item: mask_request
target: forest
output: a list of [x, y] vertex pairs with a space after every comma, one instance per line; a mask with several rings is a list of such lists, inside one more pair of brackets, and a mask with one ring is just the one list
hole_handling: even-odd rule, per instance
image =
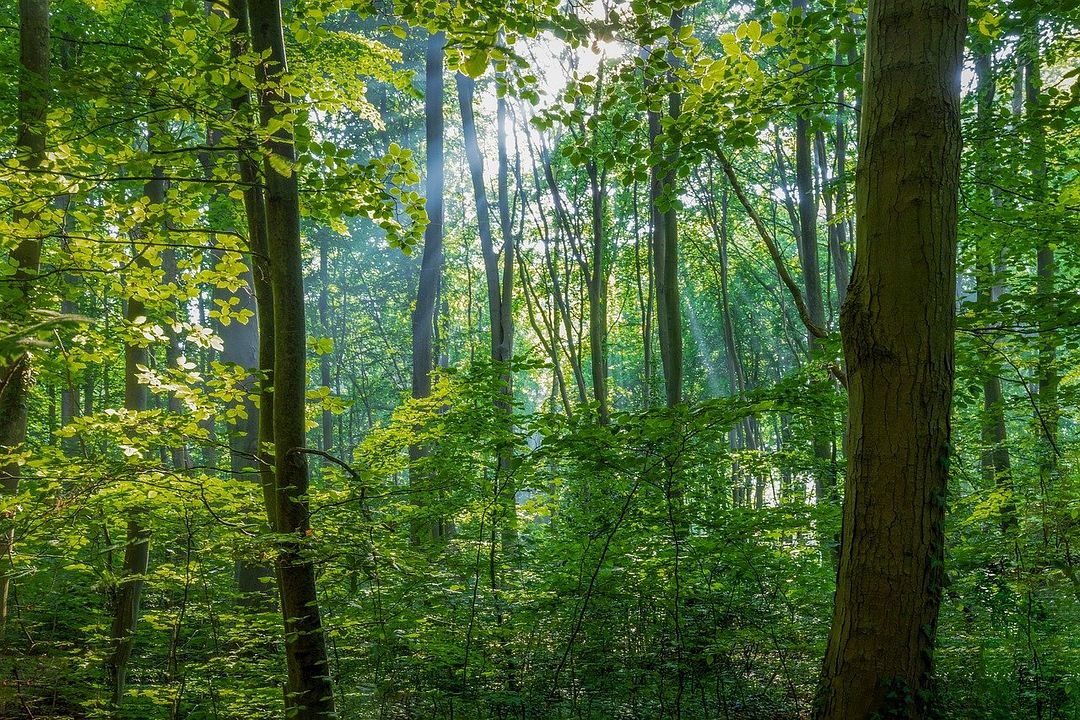
[[0, 5], [0, 719], [220, 720], [1069, 720], [1080, 716], [1080, 4], [1066, 0], [17, 0]]

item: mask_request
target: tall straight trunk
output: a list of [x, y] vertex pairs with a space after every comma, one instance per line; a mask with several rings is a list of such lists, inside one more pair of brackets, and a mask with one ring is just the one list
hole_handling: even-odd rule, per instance
[[[267, 220], [264, 190], [259, 182], [259, 169], [254, 159], [255, 151], [251, 135], [237, 139], [242, 152], [238, 155], [238, 173], [244, 185], [243, 198], [248, 235], [248, 247], [251, 259], [252, 277], [252, 290], [255, 302], [255, 329], [257, 336], [257, 364], [259, 389], [257, 447], [254, 464], [258, 471], [258, 481], [261, 485], [268, 528], [276, 527], [276, 497], [272, 450], [274, 438], [273, 428], [274, 327], [272, 291], [270, 275]], [[232, 32], [233, 40], [231, 50], [234, 59], [246, 52], [250, 44], [250, 28], [247, 0], [230, 0], [229, 14], [237, 23]], [[238, 84], [232, 103], [234, 111], [245, 122], [254, 123], [249, 93]], [[260, 66], [259, 75], [264, 75]]]
[[[850, 259], [848, 249], [848, 225], [842, 217], [848, 201], [847, 194], [847, 136], [845, 118], [847, 107], [844, 90], [840, 89], [837, 93], [836, 113], [834, 135], [836, 162], [836, 175], [833, 195], [835, 202], [835, 213], [841, 217], [836, 220], [838, 245], [830, 250], [834, 253], [833, 261], [838, 297], [841, 305], [846, 298], [847, 289], [850, 279]], [[840, 65], [842, 58], [838, 44], [833, 63]]]
[[[428, 223], [424, 235], [424, 244], [415, 306], [412, 316], [412, 397], [418, 399], [429, 397], [432, 387], [432, 375], [435, 368], [435, 328], [443, 264], [444, 186], [444, 68], [445, 36], [442, 32], [429, 35], [427, 42], [425, 64], [426, 203]], [[439, 521], [419, 520], [413, 522], [410, 531], [414, 544], [443, 535], [442, 525]], [[423, 488], [423, 475], [415, 466], [409, 471], [413, 502], [417, 505], [425, 505], [427, 489]], [[411, 445], [410, 460], [414, 464], [425, 456], [426, 449], [418, 445]]]
[[[133, 647], [145, 574], [148, 570], [150, 533], [142, 508], [136, 507], [130, 511], [127, 526], [124, 558], [119, 581], [113, 595], [113, 615], [110, 634], [111, 646], [106, 662], [110, 682], [110, 711], [115, 716], [119, 716], [124, 693], [127, 670]], [[149, 409], [149, 388], [139, 381], [140, 366], [147, 367], [150, 363], [150, 352], [146, 346], [129, 342], [124, 347], [124, 404], [126, 411], [143, 412]], [[154, 178], [146, 183], [144, 193], [151, 207], [159, 208], [164, 204], [166, 189], [161, 169], [153, 168]], [[146, 309], [142, 300], [132, 296], [126, 300], [125, 317], [128, 323], [145, 322]], [[138, 266], [147, 266], [143, 253], [138, 246], [138, 237], [133, 237], [132, 254]], [[141, 228], [137, 234], [145, 235], [145, 228]], [[153, 144], [151, 135], [147, 145]]]
[[[664, 149], [662, 160], [651, 169], [651, 199], [653, 223], [652, 246], [653, 274], [656, 286], [657, 320], [659, 346], [665, 381], [666, 405], [672, 407], [682, 401], [683, 359], [682, 326], [678, 272], [678, 222], [675, 193], [676, 167], [679, 151], [670, 137]], [[660, 135], [660, 114], [651, 110], [648, 115], [649, 137], [654, 150]], [[681, 110], [681, 94], [672, 90], [668, 96], [667, 116], [673, 121], [678, 118]], [[682, 10], [672, 10], [669, 23], [673, 38], [677, 37], [682, 26]], [[667, 61], [674, 63], [674, 57], [670, 54]]]
[[[234, 320], [216, 329], [224, 345], [220, 357], [221, 362], [237, 365], [248, 372], [242, 383], [245, 395], [241, 401], [245, 417], [236, 417], [228, 427], [230, 455], [230, 468], [235, 478], [261, 485], [258, 463], [260, 414], [250, 396], [258, 380], [259, 354], [258, 312], [251, 270], [247, 268], [242, 276], [243, 285], [231, 296], [239, 298], [239, 303], [233, 307], [237, 311], [247, 311], [253, 314], [244, 324]], [[262, 563], [240, 558], [236, 565], [237, 588], [244, 602], [268, 599], [270, 587], [267, 583], [273, 572]]]
[[868, 10], [864, 98], [859, 143], [860, 170], [856, 183], [857, 232], [855, 270], [841, 317], [849, 390], [849, 450], [842, 540], [832, 623], [815, 710], [817, 720], [868, 720], [872, 717], [900, 717], [922, 720], [933, 715], [933, 654], [943, 578], [943, 523], [951, 437], [955, 273], [960, 137], [959, 111], [961, 58], [967, 17], [964, 0], [871, 0]]
[[[980, 347], [981, 376], [983, 391], [982, 443], [981, 467], [984, 480], [995, 487], [1002, 495], [1003, 500], [1000, 511], [1001, 529], [1008, 534], [1016, 525], [1010, 452], [1007, 442], [1002, 385], [999, 375], [1001, 363], [993, 348], [987, 343]], [[995, 81], [990, 52], [977, 54], [974, 62], [977, 81], [976, 137], [972, 143], [976, 148], [988, 148], [987, 142], [993, 130], [993, 106], [995, 95]], [[988, 223], [976, 239], [976, 269], [977, 303], [980, 308], [989, 308], [997, 298], [996, 277], [996, 263], [999, 253], [992, 223]], [[977, 212], [989, 212], [995, 203], [989, 189], [980, 184], [974, 189], [974, 200]], [[991, 165], [993, 158], [988, 149], [981, 149], [976, 152], [977, 171], [990, 175], [996, 174]]]
[[636, 180], [633, 185], [634, 247], [635, 279], [641, 324], [642, 352], [642, 403], [645, 408], [651, 407], [652, 399], [653, 352], [652, 329], [655, 284], [653, 279], [652, 264], [652, 245], [651, 241], [645, 245], [646, 251], [645, 265], [642, 267], [641, 248], [640, 217], [638, 197], [638, 185]]
[[[817, 237], [817, 225], [818, 203], [814, 185], [813, 152], [813, 139], [809, 120], [800, 114], [795, 120], [795, 174], [799, 221], [798, 250], [807, 310], [811, 321], [819, 327], [825, 327], [825, 318]], [[835, 479], [831, 466], [832, 422], [827, 418], [814, 423], [812, 438], [812, 448], [817, 466], [814, 473], [817, 503], [829, 503], [835, 494]], [[811, 355], [819, 346], [820, 342], [813, 332], [808, 332], [807, 339]], [[792, 8], [806, 11], [806, 0], [792, 0]]]
[[[329, 229], [323, 228], [319, 234], [319, 282], [318, 315], [320, 331], [324, 337], [333, 337], [329, 314]], [[333, 444], [333, 415], [329, 409], [324, 409], [321, 414], [321, 449], [328, 452]], [[331, 381], [331, 354], [323, 352], [319, 356], [319, 364], [320, 382], [323, 387], [330, 387]]]
[[277, 571], [284, 628], [288, 680], [285, 699], [286, 715], [303, 720], [334, 717], [334, 699], [316, 590], [314, 563], [305, 551], [306, 538], [310, 533], [308, 495], [308, 465], [305, 452], [306, 337], [299, 198], [291, 121], [284, 117], [291, 99], [286, 91], [277, 85], [287, 72], [280, 0], [249, 0], [253, 49], [265, 56], [265, 72], [270, 85], [263, 90], [260, 112], [263, 127], [281, 124], [266, 141], [267, 150], [289, 166], [283, 175], [268, 160], [264, 166], [267, 235], [273, 302], [274, 331], [274, 397], [273, 408], [276, 529], [280, 538]]
[[608, 334], [607, 321], [608, 277], [605, 259], [606, 253], [603, 221], [606, 192], [605, 174], [593, 162], [589, 162], [586, 168], [589, 179], [591, 214], [591, 256], [588, 266], [587, 288], [589, 303], [589, 328], [591, 373], [594, 399], [598, 406], [598, 420], [603, 426], [609, 422], [610, 416], [608, 385]]
[[1037, 401], [1042, 443], [1039, 454], [1040, 487], [1044, 490], [1051, 485], [1057, 472], [1058, 439], [1060, 420], [1058, 397], [1057, 341], [1055, 332], [1057, 309], [1054, 297], [1056, 281], [1054, 238], [1041, 219], [1044, 212], [1038, 205], [1047, 202], [1046, 164], [1046, 141], [1039, 96], [1042, 87], [1041, 64], [1037, 18], [1033, 18], [1022, 39], [1024, 84], [1023, 93], [1023, 109], [1029, 136], [1028, 148], [1032, 177], [1032, 195], [1036, 205], [1037, 219], [1041, 240], [1037, 249], [1036, 268], [1037, 277], [1036, 292], [1042, 306], [1039, 320], [1038, 390]]
[[[16, 145], [22, 166], [27, 172], [36, 169], [45, 158], [50, 62], [49, 45], [50, 33], [48, 0], [19, 0], [19, 35], [20, 61], [18, 81], [18, 128]], [[25, 353], [0, 367], [0, 453], [16, 451], [27, 439], [27, 402], [32, 383], [31, 356]], [[3, 318], [18, 323], [26, 321], [32, 308], [31, 290], [40, 265], [41, 241], [39, 237], [22, 237], [9, 259], [16, 269], [11, 281], [17, 296], [7, 302], [2, 314]], [[18, 492], [21, 469], [17, 462], [9, 461], [0, 466], [0, 493], [12, 496]], [[6, 630], [11, 579], [8, 571], [0, 569], [0, 638]], [[0, 562], [7, 562], [15, 538], [11, 518], [0, 518]], [[18, 210], [14, 220], [26, 220], [32, 235], [36, 216]]]
[[819, 130], [814, 137], [815, 150], [823, 202], [825, 210], [828, 235], [828, 247], [838, 299], [841, 304], [846, 297], [847, 287], [850, 275], [849, 259], [846, 248], [846, 226], [836, 217], [840, 199], [836, 197], [829, 171], [829, 166], [824, 133]]

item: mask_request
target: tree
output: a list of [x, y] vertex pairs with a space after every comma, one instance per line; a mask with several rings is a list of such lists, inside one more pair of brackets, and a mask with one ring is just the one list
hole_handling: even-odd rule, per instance
[[[27, 171], [35, 171], [45, 161], [50, 61], [49, 0], [19, 0], [18, 135], [16, 141], [21, 166]], [[0, 370], [0, 451], [10, 453], [21, 449], [27, 435], [27, 404], [32, 382], [31, 356], [23, 351], [10, 359], [5, 359]], [[10, 258], [15, 270], [13, 277], [15, 297], [6, 311], [8, 320], [18, 324], [27, 324], [32, 307], [31, 292], [39, 267], [42, 241], [38, 234], [35, 214], [18, 209], [15, 221], [22, 224], [27, 236], [21, 238]], [[18, 492], [21, 470], [18, 461], [9, 458], [0, 468], [0, 492], [12, 496]], [[11, 578], [7, 572], [0, 571], [0, 637], [5, 632], [8, 615], [8, 600]], [[0, 557], [7, 558], [14, 541], [14, 528], [6, 522], [0, 522]]]
[[865, 87], [859, 145], [861, 165], [856, 184], [857, 230], [855, 270], [841, 316], [849, 393], [848, 457], [841, 550], [832, 624], [815, 713], [817, 720], [860, 720], [875, 717], [930, 718], [933, 701], [933, 653], [943, 581], [945, 492], [951, 451], [950, 416], [953, 375], [953, 339], [959, 155], [959, 80], [966, 15], [964, 0], [874, 1], [869, 6]]
[[[436, 349], [435, 345], [437, 313], [443, 264], [444, 184], [444, 76], [445, 34], [436, 31], [428, 36], [425, 55], [425, 101], [426, 205], [427, 219], [415, 307], [412, 314], [412, 395], [415, 400], [431, 396], [433, 375], [436, 364]], [[443, 528], [440, 522], [431, 523], [421, 520], [412, 523], [413, 542], [419, 543], [425, 539], [442, 535]], [[425, 489], [420, 487], [423, 474], [417, 466], [410, 469], [414, 503], [423, 506]], [[414, 444], [410, 449], [410, 456], [414, 464], [424, 457], [424, 447]]]
[[292, 119], [288, 119], [291, 98], [283, 85], [288, 71], [279, 0], [249, 0], [249, 10], [253, 50], [267, 57], [260, 109], [261, 123], [268, 132], [264, 170], [268, 252], [273, 299], [274, 335], [274, 389], [273, 408], [276, 533], [280, 536], [277, 569], [285, 636], [285, 651], [288, 673], [285, 702], [287, 715], [302, 720], [316, 720], [335, 716], [335, 706], [316, 589], [314, 563], [304, 547], [311, 530], [308, 500], [309, 474], [305, 450], [306, 356], [306, 333], [298, 183]]

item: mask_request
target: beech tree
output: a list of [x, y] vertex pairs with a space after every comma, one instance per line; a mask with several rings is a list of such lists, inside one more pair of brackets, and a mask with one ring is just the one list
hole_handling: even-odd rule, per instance
[[285, 689], [286, 714], [303, 720], [335, 717], [334, 699], [316, 588], [314, 565], [303, 546], [312, 532], [308, 499], [309, 471], [305, 450], [306, 362], [305, 302], [300, 237], [300, 213], [293, 121], [286, 117], [291, 97], [284, 84], [288, 70], [279, 0], [249, 0], [249, 12], [253, 50], [266, 56], [265, 71], [266, 87], [262, 92], [259, 115], [268, 135], [264, 168], [267, 245], [273, 303], [274, 335], [273, 414], [275, 506], [274, 511], [275, 530], [281, 537], [276, 567], [284, 625], [288, 683]]
[[954, 367], [953, 348], [956, 243], [960, 145], [960, 72], [966, 14], [963, 0], [906, 0], [902, 2], [873, 2], [869, 5], [865, 79], [859, 146], [861, 164], [856, 183], [857, 227], [854, 273], [841, 314], [848, 383], [848, 460], [841, 545], [834, 613], [815, 714], [817, 718], [932, 717], [934, 648], [944, 577], [944, 517], [951, 451], [950, 417]]

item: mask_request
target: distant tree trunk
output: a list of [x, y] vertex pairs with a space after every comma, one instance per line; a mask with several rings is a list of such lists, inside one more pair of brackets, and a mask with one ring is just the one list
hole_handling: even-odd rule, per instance
[[833, 276], [837, 291], [837, 296], [841, 304], [846, 297], [847, 287], [850, 275], [849, 259], [846, 249], [846, 229], [844, 223], [837, 217], [840, 199], [836, 198], [829, 171], [829, 166], [824, 133], [819, 130], [815, 135], [815, 153], [817, 160], [823, 202], [825, 209], [828, 234], [828, 246], [833, 268]]
[[270, 277], [273, 290], [274, 341], [274, 461], [276, 488], [276, 529], [280, 537], [277, 570], [285, 634], [285, 651], [287, 664], [286, 715], [301, 720], [325, 719], [335, 716], [334, 699], [316, 590], [314, 563], [305, 551], [306, 539], [310, 533], [308, 497], [308, 465], [305, 453], [306, 337], [299, 198], [291, 121], [284, 118], [291, 97], [278, 85], [287, 68], [279, 0], [250, 0], [249, 7], [254, 50], [267, 56], [264, 70], [271, 85], [263, 91], [260, 113], [263, 127], [284, 122], [266, 141], [267, 149], [290, 167], [282, 175], [268, 160], [264, 167]]
[[[434, 337], [443, 262], [444, 186], [444, 57], [445, 35], [441, 32], [430, 35], [427, 41], [425, 67], [426, 187], [426, 207], [428, 222], [425, 233], [416, 303], [412, 316], [412, 396], [417, 399], [426, 398], [431, 394], [435, 357]], [[441, 536], [443, 529], [439, 521], [414, 521], [409, 532], [414, 543]], [[423, 476], [415, 466], [410, 469], [413, 503], [419, 505], [426, 504]], [[426, 455], [426, 449], [416, 444], [410, 446], [410, 460], [414, 465]]]
[[[37, 168], [45, 158], [50, 62], [49, 47], [50, 33], [48, 0], [19, 0], [19, 36], [20, 58], [18, 82], [18, 129], [16, 144], [24, 169], [29, 171]], [[27, 402], [33, 379], [30, 353], [25, 353], [0, 367], [0, 453], [17, 451], [27, 439]], [[34, 236], [22, 238], [9, 259], [16, 269], [12, 279], [16, 295], [2, 311], [4, 317], [17, 323], [26, 321], [32, 308], [31, 292], [40, 264], [41, 238]], [[9, 461], [0, 466], [0, 492], [6, 495], [18, 494], [21, 469], [19, 462]], [[6, 570], [0, 570], [0, 638], [5, 633], [8, 615], [8, 598], [11, 580]], [[15, 537], [10, 518], [0, 518], [0, 562], [7, 562]], [[14, 220], [26, 220], [33, 234], [35, 215], [17, 211]]]
[[609, 424], [610, 416], [608, 381], [609, 374], [608, 357], [608, 273], [606, 263], [606, 241], [604, 229], [604, 216], [607, 189], [606, 170], [598, 167], [595, 161], [590, 160], [585, 166], [590, 194], [591, 222], [591, 244], [589, 261], [580, 263], [586, 276], [589, 305], [589, 335], [591, 375], [594, 399], [598, 406], [598, 420], [601, 425]]
[[[558, 317], [562, 322], [562, 329], [566, 339], [567, 356], [573, 375], [579, 403], [584, 404], [587, 400], [587, 392], [580, 346], [575, 340], [570, 309], [568, 284], [559, 271], [550, 242], [545, 241], [544, 246], [545, 267], [552, 286], [552, 296], [555, 302]], [[565, 235], [571, 233], [560, 191], [551, 165], [549, 152], [542, 144], [540, 154], [544, 178], [551, 196], [558, 231]]]
[[[125, 689], [126, 674], [133, 647], [144, 580], [148, 567], [150, 531], [146, 524], [144, 508], [136, 507], [130, 511], [127, 527], [124, 559], [119, 581], [113, 593], [113, 617], [111, 627], [111, 650], [106, 662], [110, 680], [111, 699], [110, 712], [115, 716], [119, 716]], [[149, 367], [151, 354], [146, 346], [127, 341], [124, 350], [124, 405], [126, 410], [137, 413], [149, 410], [149, 392], [147, 386], [139, 381], [140, 367]], [[165, 200], [166, 188], [161, 169], [153, 168], [154, 178], [146, 183], [144, 192], [151, 208], [160, 211]], [[127, 298], [125, 314], [129, 327], [146, 321], [146, 309], [142, 300], [133, 295]], [[133, 237], [132, 254], [137, 265], [143, 266], [147, 264], [142, 251], [137, 246], [139, 237]], [[137, 235], [145, 235], [145, 228], [139, 228]], [[152, 136], [147, 142], [152, 145]]]
[[[1038, 221], [1041, 240], [1037, 250], [1036, 270], [1037, 274], [1036, 292], [1041, 304], [1039, 327], [1038, 386], [1038, 423], [1042, 440], [1039, 456], [1040, 487], [1044, 490], [1053, 484], [1058, 466], [1060, 411], [1058, 404], [1057, 340], [1055, 331], [1057, 310], [1055, 297], [1056, 271], [1054, 242], [1043, 222]], [[1023, 109], [1029, 136], [1030, 163], [1032, 168], [1032, 194], [1035, 202], [1041, 204], [1047, 201], [1046, 162], [1046, 141], [1039, 96], [1042, 87], [1041, 64], [1037, 18], [1031, 18], [1021, 42], [1024, 79]]]
[[[836, 183], [834, 193], [836, 215], [843, 216], [848, 201], [847, 194], [847, 136], [845, 118], [847, 106], [843, 89], [837, 92], [837, 102], [834, 137], [836, 160]], [[848, 248], [848, 226], [843, 217], [833, 219], [837, 226], [837, 246], [831, 248], [834, 255], [833, 262], [839, 301], [841, 305], [846, 298], [847, 289], [850, 279], [850, 258]], [[838, 45], [833, 61], [839, 66], [842, 60]]]
[[[798, 252], [802, 273], [806, 304], [810, 319], [818, 327], [825, 328], [824, 300], [822, 290], [817, 235], [817, 223], [818, 203], [814, 187], [813, 152], [812, 137], [809, 120], [800, 114], [795, 119], [795, 169], [799, 224], [798, 243]], [[825, 418], [814, 423], [812, 442], [812, 448], [816, 463], [814, 474], [817, 503], [830, 503], [835, 491], [835, 478], [831, 466], [832, 422]], [[811, 355], [818, 347], [820, 342], [813, 332], [808, 332], [807, 339]], [[806, 0], [792, 0], [792, 8], [806, 11]]]
[[638, 197], [638, 185], [635, 180], [633, 187], [634, 241], [635, 280], [639, 310], [641, 317], [642, 357], [642, 406], [649, 409], [652, 402], [653, 357], [652, 328], [655, 284], [652, 269], [652, 245], [651, 241], [645, 245], [646, 255], [644, 267], [641, 259], [640, 217]]
[[[983, 388], [982, 451], [981, 462], [983, 479], [1004, 495], [1000, 516], [1002, 530], [1007, 533], [1016, 527], [1010, 452], [1008, 447], [1004, 411], [1004, 399], [999, 375], [1001, 362], [991, 344], [992, 340], [986, 340], [980, 348], [981, 375]], [[974, 64], [977, 81], [976, 136], [971, 143], [977, 148], [984, 148], [976, 152], [976, 170], [987, 175], [995, 175], [988, 140], [993, 130], [992, 122], [995, 87], [991, 53], [985, 52], [976, 56]], [[999, 253], [992, 223], [988, 223], [976, 238], [976, 269], [977, 303], [980, 308], [989, 308], [996, 299], [996, 263]], [[977, 212], [989, 212], [994, 204], [989, 188], [980, 183], [973, 190]]]
[[872, 0], [868, 8], [866, 70], [856, 196], [858, 218], [855, 270], [841, 318], [849, 391], [849, 451], [842, 540], [833, 618], [815, 711], [816, 720], [868, 720], [872, 717], [929, 718], [932, 714], [933, 653], [943, 577], [943, 523], [950, 450], [957, 208], [960, 140], [959, 105], [961, 58], [967, 17], [964, 0]]
[[[258, 464], [260, 415], [249, 395], [256, 387], [259, 358], [258, 310], [254, 293], [252, 273], [247, 269], [241, 278], [244, 284], [232, 295], [241, 301], [233, 307], [235, 311], [249, 311], [253, 315], [243, 324], [234, 319], [217, 329], [223, 345], [220, 361], [246, 369], [250, 374], [243, 381], [244, 399], [240, 401], [245, 417], [237, 417], [229, 422], [228, 432], [230, 451], [230, 468], [235, 478], [261, 485]], [[273, 572], [263, 563], [241, 558], [236, 565], [237, 587], [243, 601], [268, 600], [271, 587], [266, 584]]]
[[[276, 496], [272, 449], [274, 440], [273, 417], [274, 326], [272, 288], [270, 278], [267, 219], [265, 196], [261, 184], [252, 137], [241, 137], [238, 142], [242, 150], [238, 158], [238, 173], [244, 185], [243, 195], [252, 271], [252, 289], [255, 299], [259, 384], [257, 466], [262, 489], [268, 528], [276, 527]], [[238, 22], [232, 31], [233, 39], [231, 51], [234, 58], [246, 52], [250, 43], [250, 28], [247, 0], [230, 0], [230, 15]], [[249, 123], [254, 123], [250, 95], [238, 84], [232, 105], [238, 116]], [[258, 74], [263, 75], [261, 66]]]
[[[653, 222], [652, 247], [653, 275], [656, 286], [657, 320], [660, 353], [664, 374], [667, 405], [672, 408], [682, 400], [683, 351], [681, 309], [678, 276], [678, 228], [675, 163], [678, 157], [678, 149], [672, 140], [668, 138], [661, 164], [651, 168], [651, 203]], [[661, 134], [661, 124], [659, 112], [649, 111], [648, 118], [650, 144], [655, 147]], [[675, 90], [668, 94], [668, 117], [674, 121], [681, 113], [681, 95]], [[669, 23], [673, 37], [677, 37], [682, 25], [682, 10], [672, 10]], [[669, 55], [669, 62], [674, 63], [674, 57]]]
[[[319, 282], [318, 315], [320, 331], [324, 337], [333, 337], [329, 314], [329, 228], [323, 228], [319, 233]], [[321, 416], [321, 449], [328, 452], [333, 447], [333, 415], [329, 409], [323, 409]], [[320, 382], [323, 387], [329, 388], [331, 384], [331, 357], [329, 353], [324, 352], [319, 354], [319, 364]]]

